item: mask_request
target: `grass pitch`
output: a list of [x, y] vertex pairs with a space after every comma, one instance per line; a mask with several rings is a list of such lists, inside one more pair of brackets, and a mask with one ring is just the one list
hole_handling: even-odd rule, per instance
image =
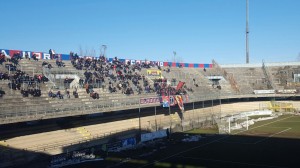
[[[235, 167], [239, 168], [244, 167], [258, 168], [272, 167], [270, 168], [293, 167], [300, 167], [300, 116], [286, 115], [270, 120], [261, 121], [249, 127], [249, 130], [243, 131], [236, 131], [229, 135], [216, 135], [217, 130], [195, 130], [184, 133], [176, 133], [171, 135], [171, 140], [163, 140], [158, 143], [134, 150], [124, 151], [120, 153], [110, 153], [105, 162], [97, 163], [87, 163], [84, 167], [141, 167], [174, 168], [227, 167]], [[192, 142], [182, 142], [181, 140], [186, 134], [193, 135], [202, 134], [200, 141]]]

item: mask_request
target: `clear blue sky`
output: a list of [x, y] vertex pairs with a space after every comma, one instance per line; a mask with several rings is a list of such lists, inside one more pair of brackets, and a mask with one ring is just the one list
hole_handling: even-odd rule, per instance
[[[176, 59], [191, 63], [210, 63], [213, 58], [220, 64], [245, 63], [245, 32], [246, 0], [3, 0], [1, 4], [0, 48], [48, 52], [51, 47], [58, 53], [79, 52], [79, 45], [84, 51], [95, 49], [98, 56], [102, 45], [107, 45], [107, 56], [134, 59], [144, 59], [162, 61], [171, 61], [173, 57], [173, 50], [177, 52]], [[300, 52], [300, 0], [249, 0], [249, 21], [250, 63], [260, 63], [263, 59], [267, 62], [279, 62], [296, 61]]]

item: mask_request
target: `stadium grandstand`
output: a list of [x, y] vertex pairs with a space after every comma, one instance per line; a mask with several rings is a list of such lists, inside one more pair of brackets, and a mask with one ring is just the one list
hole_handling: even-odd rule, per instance
[[[78, 117], [92, 118], [102, 116], [110, 122], [105, 121], [98, 122], [90, 121], [85, 124], [78, 124], [74, 126], [65, 125], [60, 128], [54, 128], [49, 132], [41, 130], [33, 134], [12, 138], [8, 136], [0, 140], [4, 146], [22, 150], [23, 152], [32, 151], [56, 155], [67, 152], [110, 142], [121, 137], [136, 137], [144, 133], [154, 132], [159, 130], [176, 131], [182, 131], [202, 126], [207, 122], [218, 122], [218, 119], [233, 113], [254, 111], [299, 112], [300, 103], [296, 101], [299, 97], [300, 87], [300, 62], [247, 64], [223, 65], [214, 60], [210, 63], [197, 63], [165, 62], [150, 60], [136, 60], [120, 58], [108, 58], [103, 55], [99, 57], [80, 56], [75, 53], [65, 54], [57, 54], [52, 51], [46, 52], [24, 51], [20, 50], [0, 49], [0, 123], [2, 128], [25, 123], [31, 124], [53, 120], [67, 122], [68, 119], [74, 120]], [[6, 156], [2, 151], [1, 158], [15, 158], [12, 156]], [[111, 122], [115, 122], [115, 127], [108, 126]], [[1, 130], [2, 134], [5, 135], [5, 130]], [[142, 141], [138, 137], [136, 141]]]

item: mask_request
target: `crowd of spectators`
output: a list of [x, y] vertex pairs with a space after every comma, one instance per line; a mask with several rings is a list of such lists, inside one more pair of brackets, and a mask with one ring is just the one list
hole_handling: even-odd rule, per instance
[[145, 76], [141, 75], [140, 72], [142, 68], [149, 68], [155, 65], [148, 63], [144, 63], [140, 64], [138, 63], [133, 65], [129, 62], [122, 62], [116, 57], [111, 61], [113, 62], [108, 62], [104, 56], [97, 59], [85, 58], [81, 58], [77, 56], [73, 56], [71, 62], [74, 67], [79, 70], [85, 70], [84, 75], [85, 79], [80, 79], [79, 84], [82, 88], [84, 86], [86, 90], [89, 94], [93, 95], [93, 87], [107, 87], [110, 93], [116, 92], [120, 92], [127, 95], [136, 94], [134, 93], [141, 94], [143, 90], [146, 93], [156, 92], [149, 83]]
[[[98, 87], [107, 88], [110, 93], [119, 92], [126, 95], [146, 93], [155, 93], [158, 95], [162, 95], [167, 93], [175, 94], [179, 91], [168, 85], [165, 79], [159, 79], [155, 80], [154, 84], [151, 84], [145, 76], [141, 74], [141, 70], [149, 68], [156, 67], [161, 71], [161, 67], [156, 65], [151, 62], [145, 62], [132, 64], [129, 62], [121, 62], [116, 56], [110, 63], [104, 56], [100, 56], [100, 58], [94, 59], [86, 57], [86, 58], [79, 57], [78, 55], [71, 52], [70, 55], [72, 65], [78, 70], [84, 70], [84, 78], [79, 80], [79, 86], [86, 89], [87, 94], [94, 99], [99, 99], [99, 94], [93, 88]], [[30, 77], [26, 74], [24, 74], [17, 70], [17, 72], [10, 78], [7, 73], [0, 74], [0, 79], [10, 79], [9, 88], [17, 90], [21, 90], [22, 94], [25, 96], [33, 92], [39, 92], [33, 89], [33, 85], [42, 81], [44, 81], [43, 76], [38, 76]], [[14, 59], [7, 59], [3, 53], [0, 54], [0, 63], [9, 60], [13, 65], [18, 65], [18, 60], [22, 58], [17, 52], [12, 58]], [[63, 100], [63, 94], [58, 91], [55, 93], [49, 90], [48, 97], [57, 97]], [[50, 69], [54, 67], [49, 63], [43, 60], [42, 66], [46, 67]], [[65, 64], [56, 58], [56, 65], [59, 67], [65, 67]], [[51, 48], [49, 51], [51, 59], [55, 58], [55, 52]], [[21, 83], [27, 84], [27, 90], [21, 89]], [[77, 90], [73, 92], [73, 96], [78, 98]], [[34, 54], [32, 58], [37, 61], [38, 59]], [[64, 93], [69, 98], [71, 93]], [[165, 71], [170, 73], [170, 67], [169, 67]], [[64, 80], [65, 85], [71, 82]], [[13, 66], [8, 69], [14, 70]], [[38, 93], [33, 95], [39, 95]]]
[[21, 93], [23, 96], [24, 97], [29, 97], [27, 96], [32, 95], [34, 97], [40, 97], [41, 95], [41, 90], [38, 88], [27, 88], [29, 89], [24, 90], [26, 89], [21, 89]]
[[9, 63], [5, 65], [6, 68], [11, 71], [14, 71], [18, 68], [15, 66], [19, 65], [19, 60], [22, 59], [22, 58], [19, 52], [14, 53], [13, 57], [7, 56], [2, 52], [0, 54], [0, 65], [3, 65], [4, 62], [8, 62]]
[[[4, 62], [8, 62], [5, 64], [5, 68], [10, 71], [10, 73], [6, 72], [0, 72], [0, 80], [9, 80], [8, 87], [9, 89], [16, 90], [20, 90], [20, 91], [24, 98], [25, 97], [29, 97], [27, 96], [31, 95], [34, 97], [40, 97], [41, 95], [40, 84], [43, 83], [48, 80], [45, 76], [41, 75], [34, 75], [33, 77], [29, 75], [22, 71], [18, 70], [17, 66], [19, 65], [19, 60], [23, 59], [23, 58], [20, 53], [21, 52], [15, 52], [12, 56], [8, 55], [7, 54], [6, 56], [4, 52], [0, 52], [0, 63], [2, 66]], [[54, 50], [50, 49], [49, 51], [51, 59], [56, 59], [56, 65], [59, 67], [65, 67], [65, 65], [61, 60], [57, 59]], [[43, 61], [42, 66], [45, 66], [50, 69], [53, 68], [51, 64], [46, 61]], [[39, 60], [36, 54], [34, 54], [30, 57], [34, 60], [37, 61]], [[69, 90], [66, 94], [65, 92], [66, 97], [70, 99], [70, 95]], [[77, 91], [73, 92], [74, 97], [78, 97], [78, 95]], [[63, 95], [58, 92], [57, 94], [59, 98], [63, 98]], [[25, 58], [30, 60], [28, 53], [25, 53]], [[1, 97], [3, 96], [5, 92], [1, 90]], [[70, 81], [65, 81], [68, 82]]]
[[2, 66], [3, 62], [6, 62], [7, 58], [6, 58], [4, 53], [2, 51], [0, 54], [0, 63]]
[[16, 70], [16, 72], [11, 74], [9, 74], [6, 72], [2, 73], [1, 71], [0, 74], [0, 80], [9, 80], [8, 87], [13, 90], [20, 90], [21, 94], [25, 97], [27, 97], [30, 95], [34, 96], [32, 97], [37, 97], [41, 96], [41, 91], [39, 88], [39, 84], [49, 80], [44, 76], [40, 75], [36, 75], [33, 77], [30, 76], [24, 72], [20, 70]]
[[33, 53], [32, 58], [34, 61], [38, 61], [40, 59], [38, 59], [36, 54], [34, 54]]
[[[69, 99], [71, 98], [70, 93], [70, 91], [66, 88], [65, 87], [65, 91], [63, 95], [62, 92], [59, 90], [55, 92], [57, 93], [53, 92], [55, 91], [49, 90], [48, 95], [48, 97], [52, 98], [65, 99], [65, 98]], [[75, 98], [79, 98], [77, 91], [77, 90], [76, 88], [73, 92], [74, 99]]]
[[47, 67], [48, 69], [52, 69], [53, 67], [51, 64], [45, 61], [43, 61], [42, 65], [43, 67]]
[[63, 95], [62, 95], [60, 90], [59, 90], [55, 93], [54, 94], [51, 90], [48, 92], [48, 96], [52, 98], [56, 98], [63, 99], [64, 98]]
[[11, 79], [9, 78], [9, 74], [6, 72], [2, 73], [4, 72], [0, 72], [0, 80], [7, 80]]
[[[145, 76], [140, 73], [143, 68], [147, 69], [148, 68], [156, 67], [161, 71], [161, 67], [153, 64], [144, 62], [140, 63], [131, 64], [130, 62], [122, 62], [116, 57], [111, 61], [113, 62], [109, 62], [103, 56], [98, 59], [85, 58], [81, 58], [77, 56], [73, 56], [71, 59], [71, 62], [74, 67], [79, 70], [84, 70], [84, 79], [79, 79], [79, 86], [84, 87], [87, 93], [91, 95], [94, 93], [93, 88], [96, 87], [107, 87], [110, 93], [120, 92], [126, 95], [138, 94], [145, 93], [155, 93], [159, 96], [169, 94], [187, 94], [184, 88], [177, 90], [173, 87], [169, 86], [166, 79], [158, 79], [154, 80], [154, 84], [151, 85]], [[170, 66], [163, 71], [170, 72]]]
[[0, 98], [4, 97], [2, 96], [5, 95], [5, 91], [2, 90], [2, 88], [0, 88]]
[[[17, 90], [21, 90], [21, 93], [24, 97], [28, 97], [29, 94], [33, 96], [34, 97], [40, 97], [41, 95], [40, 84], [45, 82], [49, 80], [44, 76], [42, 75], [35, 75], [32, 77], [25, 73], [25, 72], [18, 70], [17, 70], [15, 74], [12, 75], [11, 83], [7, 84], [13, 87], [11, 89]], [[21, 84], [23, 84], [23, 88], [21, 89]], [[26, 85], [27, 87], [24, 86]], [[16, 86], [18, 87], [15, 87]]]
[[64, 62], [60, 61], [62, 60], [56, 59], [56, 65], [59, 67], [65, 67], [65, 66]]

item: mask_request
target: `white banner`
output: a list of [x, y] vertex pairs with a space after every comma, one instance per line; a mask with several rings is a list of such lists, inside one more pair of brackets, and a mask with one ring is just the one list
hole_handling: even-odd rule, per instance
[[288, 94], [293, 94], [297, 93], [297, 90], [295, 89], [287, 89], [283, 90], [277, 90], [277, 93]]
[[272, 113], [272, 111], [270, 110], [265, 110], [261, 111], [254, 111], [244, 112], [240, 114], [237, 115], [244, 116], [245, 117], [246, 116], [250, 116], [265, 115], [271, 115]]
[[142, 134], [141, 137], [141, 142], [143, 142], [151, 140], [158, 138], [162, 138], [167, 136], [166, 130], [158, 130], [158, 131], [150, 133]]
[[275, 92], [275, 90], [254, 90], [254, 94], [274, 94]]

